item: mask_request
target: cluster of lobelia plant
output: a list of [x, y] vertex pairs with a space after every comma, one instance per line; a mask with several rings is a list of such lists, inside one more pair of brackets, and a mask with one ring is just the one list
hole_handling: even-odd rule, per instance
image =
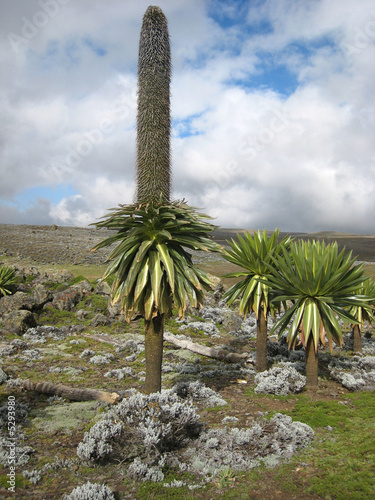
[[234, 276], [245, 276], [242, 280], [226, 292], [230, 304], [240, 297], [239, 312], [245, 314], [253, 309], [258, 319], [258, 337], [262, 338], [260, 352], [257, 348], [257, 370], [261, 371], [267, 368], [265, 348], [262, 344], [267, 331], [266, 319], [268, 312], [284, 303], [284, 312], [272, 328], [271, 333], [279, 329], [279, 337], [287, 330], [289, 347], [294, 348], [298, 339], [304, 347], [306, 354], [306, 387], [318, 387], [318, 347], [321, 342], [324, 346], [328, 342], [332, 353], [333, 342], [341, 346], [343, 337], [339, 319], [354, 325], [361, 324], [364, 318], [374, 320], [375, 286], [364, 277], [362, 265], [356, 264], [350, 253], [346, 253], [344, 249], [339, 253], [337, 243], [327, 244], [317, 241], [293, 241], [286, 239], [277, 244], [278, 230], [268, 239], [266, 231], [262, 234], [258, 232], [252, 237], [248, 234], [237, 242], [231, 241], [231, 250], [224, 253], [227, 260], [244, 268], [241, 272], [230, 274]]
[[265, 229], [262, 234], [259, 230], [252, 236], [246, 232], [243, 238], [239, 235], [237, 240], [228, 241], [230, 248], [223, 251], [224, 257], [230, 262], [243, 268], [244, 270], [227, 274], [226, 277], [242, 277], [243, 279], [230, 288], [224, 295], [229, 306], [233, 304], [235, 300], [240, 299], [239, 306], [239, 313], [245, 316], [252, 311], [255, 315], [257, 320], [256, 359], [256, 370], [259, 372], [267, 369], [267, 321], [269, 314], [274, 315], [276, 310], [280, 311], [280, 306], [275, 306], [272, 302], [272, 289], [266, 284], [258, 280], [268, 275], [268, 265], [271, 261], [271, 254], [280, 254], [282, 247], [289, 248], [291, 237], [286, 237], [279, 243], [279, 233], [277, 229], [269, 238]]
[[180, 318], [184, 316], [189, 301], [192, 307], [200, 307], [203, 303], [205, 290], [211, 289], [211, 282], [203, 272], [193, 265], [191, 255], [187, 250], [219, 251], [219, 247], [209, 237], [215, 226], [205, 221], [209, 217], [198, 212], [183, 201], [170, 201], [170, 75], [171, 71], [170, 46], [167, 19], [159, 7], [150, 6], [145, 12], [140, 35], [138, 69], [137, 155], [136, 176], [137, 180], [136, 203], [112, 208], [109, 216], [93, 225], [118, 231], [98, 245], [93, 250], [116, 243], [117, 245], [108, 257], [109, 265], [103, 277], [115, 276], [112, 288], [112, 303], [120, 302], [127, 321], [139, 313], [145, 318], [145, 346], [146, 368], [145, 391], [149, 393], [161, 391], [161, 377], [164, 319], [171, 315], [174, 306]]

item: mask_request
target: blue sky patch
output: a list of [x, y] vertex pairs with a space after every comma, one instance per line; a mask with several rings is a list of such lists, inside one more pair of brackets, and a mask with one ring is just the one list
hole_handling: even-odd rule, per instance
[[87, 37], [82, 39], [83, 43], [93, 51], [97, 56], [102, 57], [106, 55], [107, 54], [107, 50], [103, 47], [98, 44], [99, 43], [94, 42], [91, 38]]
[[263, 66], [259, 67], [259, 72], [255, 74], [253, 73], [241, 79], [230, 79], [226, 81], [226, 84], [232, 86], [239, 86], [246, 89], [256, 89], [271, 90], [283, 96], [288, 96], [294, 93], [297, 88], [299, 83], [298, 80], [297, 75], [289, 70], [286, 65], [270, 65], [266, 64]]
[[184, 119], [178, 120], [173, 120], [172, 123], [173, 133], [174, 137], [184, 138], [190, 136], [201, 135], [204, 133], [195, 126], [194, 121], [204, 115], [205, 111], [203, 112], [191, 115]]
[[16, 206], [21, 210], [25, 210], [35, 204], [36, 200], [41, 198], [46, 199], [56, 206], [63, 198], [68, 198], [79, 193], [69, 184], [61, 184], [56, 186], [37, 186], [23, 190], [15, 196], [13, 200], [10, 204]]

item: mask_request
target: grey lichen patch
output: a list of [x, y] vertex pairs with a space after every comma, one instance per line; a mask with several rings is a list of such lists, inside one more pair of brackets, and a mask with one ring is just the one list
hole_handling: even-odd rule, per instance
[[72, 358], [75, 356], [65, 351], [71, 347], [65, 345], [61, 343], [58, 348], [50, 347], [44, 347], [42, 351], [45, 354], [67, 358]]
[[284, 363], [281, 365], [273, 368], [267, 371], [259, 373], [255, 376], [255, 393], [265, 393], [279, 395], [287, 395], [287, 394], [300, 392], [304, 387], [306, 383], [306, 377], [298, 373], [291, 363]]
[[193, 362], [199, 359], [199, 356], [190, 351], [186, 349], [180, 349], [178, 350], [170, 351], [166, 351], [165, 354], [167, 354], [169, 352], [173, 353], [176, 356], [181, 359], [188, 361]]
[[114, 500], [115, 498], [112, 492], [108, 486], [96, 483], [92, 483], [88, 481], [88, 482], [81, 486], [76, 487], [69, 495], [64, 495], [63, 500], [85, 500], [89, 499], [104, 500]]
[[83, 421], [91, 421], [98, 413], [98, 402], [89, 401], [87, 402], [72, 402], [65, 404], [57, 404], [38, 411], [32, 421], [32, 425], [36, 428], [48, 433], [61, 429], [72, 429], [82, 424]]

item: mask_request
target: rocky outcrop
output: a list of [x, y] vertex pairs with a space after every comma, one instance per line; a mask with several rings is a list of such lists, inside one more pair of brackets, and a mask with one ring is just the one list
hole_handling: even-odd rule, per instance
[[23, 268], [16, 273], [25, 279], [29, 275], [36, 276], [31, 285], [26, 285], [23, 282], [19, 287], [22, 291], [17, 291], [14, 295], [5, 296], [0, 298], [0, 320], [3, 328], [7, 331], [21, 335], [29, 328], [37, 326], [35, 315], [45, 307], [52, 307], [61, 310], [71, 311], [85, 297], [91, 294], [93, 288], [89, 281], [85, 280], [71, 286], [65, 281], [67, 288], [62, 291], [54, 291], [48, 288], [48, 284], [61, 283], [57, 280], [72, 279], [73, 275], [68, 271], [63, 270], [56, 272], [41, 272], [34, 268], [27, 269]]
[[84, 281], [72, 286], [61, 292], [55, 293], [51, 302], [51, 306], [56, 308], [60, 310], [65, 310], [69, 311], [73, 310], [76, 305], [86, 296], [90, 294], [92, 290], [91, 284], [87, 281]]
[[3, 327], [10, 332], [16, 334], [21, 335], [27, 331], [28, 329], [36, 326], [36, 321], [34, 315], [30, 311], [26, 310], [16, 310], [3, 315], [2, 314], [2, 319]]

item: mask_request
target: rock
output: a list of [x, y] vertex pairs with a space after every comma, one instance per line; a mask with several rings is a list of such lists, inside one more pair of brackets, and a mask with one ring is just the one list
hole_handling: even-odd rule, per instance
[[32, 295], [35, 301], [36, 306], [38, 309], [43, 307], [45, 304], [53, 299], [53, 295], [51, 291], [46, 289], [43, 285], [39, 284], [37, 284], [33, 290]]
[[223, 317], [222, 324], [225, 331], [230, 332], [235, 331], [233, 332], [239, 331], [243, 322], [243, 319], [237, 312], [229, 310], [224, 312]]
[[34, 298], [29, 294], [22, 292], [17, 292], [13, 295], [3, 296], [0, 301], [0, 314], [7, 314], [13, 311], [22, 310], [26, 310], [31, 311], [36, 309], [36, 303]]
[[87, 316], [89, 314], [88, 311], [81, 309], [77, 311], [76, 316], [78, 320], [83, 321]]
[[36, 321], [33, 313], [27, 310], [17, 310], [3, 315], [2, 320], [3, 326], [8, 330], [13, 333], [20, 335], [26, 332], [28, 329], [37, 326]]
[[218, 277], [214, 275], [207, 273], [208, 278], [209, 278], [213, 285], [214, 291], [219, 290], [223, 290], [223, 285], [222, 280]]
[[66, 283], [73, 279], [74, 275], [70, 271], [63, 269], [56, 271], [48, 271], [40, 272], [32, 284], [42, 284], [49, 283]]
[[0, 368], [0, 384], [2, 384], [8, 379], [8, 375]]
[[69, 289], [68, 290], [55, 294], [52, 302], [52, 306], [61, 311], [71, 311], [79, 301]]
[[92, 290], [91, 284], [86, 280], [84, 280], [77, 284], [72, 286], [65, 290], [61, 292], [55, 293], [52, 302], [52, 306], [62, 311], [65, 310], [70, 311], [74, 308], [76, 304], [82, 300], [85, 296], [90, 294]]
[[86, 280], [84, 280], [69, 288], [75, 290], [79, 295], [80, 293], [80, 301], [86, 295], [90, 294], [92, 292], [93, 288], [90, 282]]
[[111, 286], [105, 281], [100, 281], [95, 288], [94, 293], [100, 295], [110, 296], [111, 292]]
[[108, 310], [110, 317], [117, 317], [122, 315], [121, 308], [121, 303], [119, 302], [117, 302], [114, 304], [113, 305], [109, 299], [108, 306]]
[[110, 324], [110, 319], [102, 314], [98, 313], [100, 314], [95, 315], [95, 316], [91, 322], [91, 324], [93, 327], [100, 326], [104, 326]]

